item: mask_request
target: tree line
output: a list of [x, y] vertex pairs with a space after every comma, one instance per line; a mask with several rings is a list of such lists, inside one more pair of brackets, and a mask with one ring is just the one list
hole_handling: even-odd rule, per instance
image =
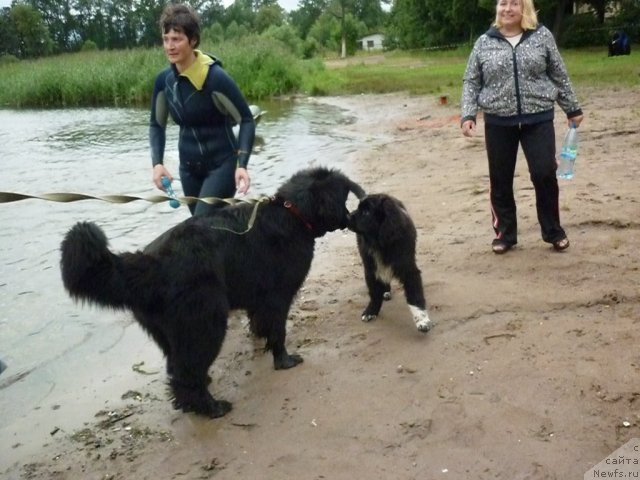
[[[278, 5], [277, 0], [237, 0], [226, 8], [220, 0], [193, 0], [188, 2], [200, 13], [205, 35], [213, 41], [225, 41], [251, 34], [269, 34], [289, 45], [302, 58], [333, 51], [347, 56], [356, 50], [358, 38], [371, 33], [384, 33], [386, 48], [423, 49], [471, 42], [487, 29], [494, 17], [496, 0], [300, 0], [296, 9], [287, 13]], [[12, 5], [0, 10], [0, 58], [24, 59], [89, 49], [117, 49], [158, 46], [161, 42], [158, 22], [166, 1], [154, 0], [13, 0]], [[640, 33], [640, 0], [535, 0], [540, 20], [551, 29], [562, 46], [604, 45], [615, 30], [625, 29], [634, 42], [638, 42]]]

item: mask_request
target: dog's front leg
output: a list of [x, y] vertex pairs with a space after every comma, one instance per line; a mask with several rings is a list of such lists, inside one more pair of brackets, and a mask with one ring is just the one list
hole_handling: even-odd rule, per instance
[[278, 370], [291, 368], [303, 362], [303, 358], [297, 354], [289, 354], [286, 349], [285, 345], [286, 335], [286, 321], [288, 314], [288, 310], [277, 314], [272, 309], [268, 312], [255, 312], [250, 316], [254, 326], [254, 333], [262, 337], [266, 337], [266, 350], [271, 350], [274, 362], [274, 369]]
[[410, 308], [414, 322], [418, 330], [422, 332], [428, 332], [433, 327], [434, 323], [430, 318], [426, 309], [426, 302], [424, 294], [422, 280], [420, 270], [416, 267], [407, 269], [408, 273], [402, 280], [403, 285], [407, 302]]
[[369, 303], [363, 312], [361, 317], [362, 321], [367, 322], [374, 320], [378, 315], [382, 306], [383, 301], [391, 299], [391, 287], [390, 285], [392, 274], [389, 268], [384, 266], [383, 262], [371, 255], [366, 254], [362, 256], [365, 272], [365, 279], [369, 295]]
[[278, 370], [291, 368], [303, 362], [303, 358], [299, 355], [295, 354], [289, 354], [286, 349], [285, 345], [286, 331], [286, 316], [285, 318], [277, 322], [278, 326], [274, 328], [271, 334], [267, 340], [267, 348], [272, 351], [274, 362], [274, 369]]
[[283, 369], [288, 369], [294, 367], [299, 364], [303, 362], [303, 358], [297, 354], [289, 354], [284, 346], [280, 349], [273, 349], [274, 369], [278, 370]]

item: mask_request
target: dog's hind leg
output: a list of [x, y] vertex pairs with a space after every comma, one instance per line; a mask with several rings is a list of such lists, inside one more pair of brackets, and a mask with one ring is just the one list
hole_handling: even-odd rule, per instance
[[160, 316], [146, 313], [140, 310], [133, 310], [134, 315], [140, 324], [152, 338], [161, 350], [165, 357], [166, 361], [166, 371], [168, 376], [171, 376], [173, 372], [173, 361], [171, 351], [171, 344], [167, 338], [165, 332], [159, 326], [163, 324], [163, 318]]
[[222, 346], [226, 331], [228, 310], [224, 308], [212, 308], [213, 301], [210, 297], [208, 302], [189, 303], [201, 306], [197, 311], [191, 311], [186, 319], [174, 318], [172, 335], [168, 337], [171, 342], [171, 361], [172, 371], [170, 379], [170, 383], [174, 396], [174, 407], [187, 412], [192, 412], [214, 418], [223, 416], [232, 409], [231, 403], [223, 400], [215, 400], [207, 388], [209, 381], [208, 370], [218, 355]]
[[409, 306], [415, 324], [418, 330], [422, 332], [428, 332], [432, 328], [434, 324], [430, 318], [426, 309], [426, 304], [420, 270], [416, 266], [412, 266], [407, 269], [405, 274], [400, 279], [403, 285], [407, 302]]

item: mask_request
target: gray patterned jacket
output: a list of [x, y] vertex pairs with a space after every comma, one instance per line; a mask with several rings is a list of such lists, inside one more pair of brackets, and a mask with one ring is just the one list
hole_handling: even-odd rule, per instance
[[485, 122], [503, 125], [531, 124], [552, 119], [556, 100], [569, 119], [582, 114], [578, 101], [569, 79], [566, 68], [550, 31], [541, 25], [534, 30], [525, 31], [519, 43], [514, 48], [494, 26], [478, 38], [470, 55], [464, 76], [461, 109], [461, 122], [471, 119], [475, 121], [479, 109], [484, 112]]

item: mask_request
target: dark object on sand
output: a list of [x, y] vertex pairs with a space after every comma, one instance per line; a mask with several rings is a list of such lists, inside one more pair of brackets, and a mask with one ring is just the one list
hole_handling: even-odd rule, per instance
[[630, 40], [626, 33], [622, 31], [617, 31], [613, 35], [608, 47], [609, 56], [630, 55]]

